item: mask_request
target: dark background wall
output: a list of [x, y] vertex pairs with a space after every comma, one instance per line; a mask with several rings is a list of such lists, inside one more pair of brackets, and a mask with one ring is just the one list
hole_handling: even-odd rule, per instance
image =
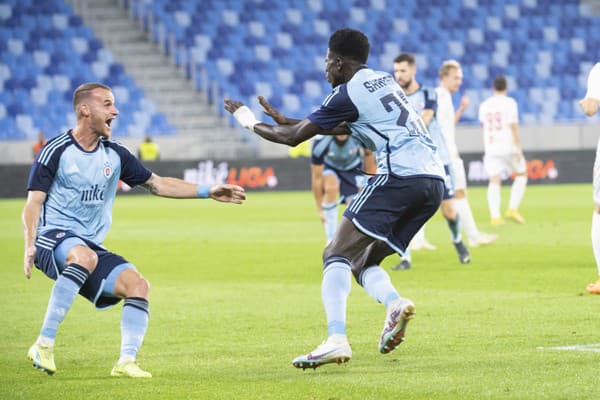
[[[239, 160], [218, 160], [150, 162], [144, 164], [158, 175], [178, 177], [194, 183], [211, 184], [225, 182], [237, 184], [244, 187], [248, 190], [261, 191], [290, 190], [310, 190], [310, 160], [306, 158], [288, 159], [275, 159]], [[592, 183], [592, 169], [595, 155], [593, 150], [578, 150], [576, 151], [551, 151], [529, 152], [525, 154], [528, 164], [529, 184], [576, 183]], [[27, 181], [30, 167], [21, 165], [2, 165], [0, 169], [0, 198], [12, 198], [25, 197]], [[481, 159], [481, 153], [463, 155], [469, 185], [487, 185], [487, 180]], [[144, 193], [143, 189], [137, 188], [127, 193]]]

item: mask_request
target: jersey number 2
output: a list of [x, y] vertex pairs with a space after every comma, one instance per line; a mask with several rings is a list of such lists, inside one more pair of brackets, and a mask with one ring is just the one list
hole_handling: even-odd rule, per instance
[[393, 110], [391, 103], [396, 104], [400, 110], [400, 115], [396, 122], [397, 126], [406, 126], [406, 122], [408, 118], [409, 114], [408, 110], [404, 107], [401, 101], [398, 97], [396, 93], [392, 93], [380, 98], [380, 100], [384, 107], [387, 112], [392, 112]]
[[420, 118], [412, 119], [408, 125], [407, 122], [410, 114], [409, 110], [405, 107], [401, 100], [402, 93], [396, 92], [385, 95], [379, 99], [387, 112], [392, 112], [393, 110], [392, 103], [398, 107], [400, 111], [400, 115], [395, 124], [406, 128], [411, 136], [427, 135], [427, 130], [423, 122]]

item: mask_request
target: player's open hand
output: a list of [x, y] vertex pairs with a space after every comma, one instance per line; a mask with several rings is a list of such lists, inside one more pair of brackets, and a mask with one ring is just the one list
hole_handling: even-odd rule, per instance
[[284, 125], [288, 124], [288, 119], [275, 108], [262, 96], [258, 96], [259, 102], [263, 108], [263, 112], [267, 115], [271, 117], [276, 123], [280, 125]]
[[34, 246], [30, 246], [25, 248], [24, 257], [24, 273], [27, 279], [30, 279], [32, 267], [33, 265], [36, 252], [36, 247]]
[[210, 190], [210, 197], [216, 201], [233, 203], [236, 204], [242, 204], [246, 197], [245, 191], [243, 187], [237, 185], [225, 184], [220, 184], [213, 186]]
[[469, 106], [470, 102], [470, 100], [468, 96], [465, 95], [461, 97], [459, 108], [463, 110], [467, 108]]
[[228, 99], [224, 99], [224, 103], [225, 103], [224, 107], [226, 111], [230, 112], [232, 114], [240, 108], [244, 106], [245, 105], [241, 102], [237, 101]]

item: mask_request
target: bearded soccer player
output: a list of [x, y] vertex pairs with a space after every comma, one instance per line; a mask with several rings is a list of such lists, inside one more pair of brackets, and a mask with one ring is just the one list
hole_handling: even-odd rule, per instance
[[[444, 165], [445, 175], [445, 187], [441, 210], [449, 228], [452, 242], [457, 253], [460, 263], [465, 264], [470, 263], [471, 259], [470, 254], [463, 242], [460, 229], [459, 217], [454, 204], [454, 191], [451, 173], [451, 162], [447, 147], [436, 117], [437, 107], [437, 97], [434, 89], [421, 85], [416, 79], [416, 64], [414, 56], [408, 53], [403, 53], [394, 59], [394, 77], [405, 92], [410, 103], [420, 114], [427, 127], [433, 141], [436, 145], [438, 153]], [[409, 269], [411, 265], [410, 252], [406, 252], [400, 264], [393, 269]]]
[[121, 256], [107, 250], [102, 244], [111, 224], [112, 210], [119, 179], [131, 186], [142, 185], [155, 195], [173, 198], [211, 198], [218, 201], [240, 204], [246, 198], [242, 187], [231, 185], [216, 185], [212, 187], [192, 184], [179, 179], [159, 176], [147, 169], [124, 146], [110, 139], [112, 123], [119, 113], [112, 90], [101, 83], [85, 83], [74, 91], [73, 105], [77, 120], [76, 127], [49, 141], [41, 150], [32, 166], [27, 186], [28, 195], [22, 215], [25, 245], [24, 260], [24, 273], [29, 280], [33, 264], [55, 282], [50, 297], [40, 334], [27, 353], [35, 367], [49, 374], [55, 374], [54, 347], [57, 331], [78, 294], [86, 298], [99, 309], [110, 307], [124, 300], [121, 323], [121, 344], [120, 357], [111, 372], [112, 377], [150, 378], [152, 374], [139, 368], [136, 358], [147, 330], [149, 313], [149, 284], [132, 264]]

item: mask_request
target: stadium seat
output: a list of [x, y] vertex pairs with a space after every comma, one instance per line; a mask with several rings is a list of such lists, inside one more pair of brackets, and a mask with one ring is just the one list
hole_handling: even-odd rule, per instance
[[[580, 71], [559, 61], [576, 57], [577, 62], [586, 62], [585, 54], [600, 44], [586, 39], [593, 27], [598, 26], [598, 18], [578, 14], [578, 8], [568, 4], [529, 2], [465, 1], [462, 7], [456, 7], [454, 3], [440, 0], [435, 2], [435, 7], [417, 7], [410, 1], [401, 9], [380, 6], [385, 3], [372, 1], [296, 2], [291, 6], [274, 2], [251, 3], [207, 1], [200, 8], [188, 0], [172, 3], [161, 0], [154, 3], [155, 15], [164, 19], [163, 23], [168, 29], [173, 25], [168, 20], [188, 21], [180, 12], [191, 13], [189, 21], [210, 21], [210, 29], [200, 27], [185, 33], [202, 31], [204, 36], [185, 41], [193, 46], [197, 55], [193, 58], [210, 77], [231, 92], [231, 79], [239, 87], [238, 91], [246, 101], [268, 86], [238, 82], [237, 76], [264, 82], [265, 77], [276, 77], [277, 87], [271, 83], [269, 93], [280, 87], [294, 96], [282, 97], [283, 106], [293, 111], [311, 103], [302, 97], [317, 97], [327, 85], [317, 85], [314, 81], [323, 82], [322, 62], [310, 62], [318, 57], [322, 60], [327, 37], [339, 21], [349, 21], [371, 35], [372, 53], [370, 64], [375, 68], [389, 70], [389, 65], [377, 65], [391, 59], [394, 51], [410, 51], [424, 54], [421, 70], [427, 79], [435, 81], [438, 63], [449, 57], [458, 58], [472, 75], [465, 78], [464, 89], [474, 91], [486, 90], [493, 76], [510, 71], [517, 90], [555, 85], [550, 78], [560, 70], [579, 79]], [[576, 89], [560, 88], [560, 93], [572, 97], [574, 91], [581, 90], [580, 83]], [[384, 45], [392, 37], [399, 45], [395, 48]], [[547, 107], [544, 111], [546, 117], [553, 107]], [[220, 21], [214, 12], [222, 10]], [[283, 20], [272, 17], [279, 14], [285, 16]], [[231, 71], [231, 65], [235, 65], [235, 75]], [[549, 7], [558, 7], [556, 14]], [[246, 74], [243, 70], [251, 70], [253, 74]], [[541, 102], [544, 98], [537, 98], [533, 101]], [[206, 17], [202, 13], [214, 13]], [[178, 37], [180, 32], [172, 31]]]
[[[3, 89], [0, 96], [0, 130], [0, 139], [19, 139], [32, 138], [41, 129], [51, 138], [72, 122], [71, 92], [80, 84], [87, 81], [100, 81], [112, 86], [125, 85], [119, 94], [130, 93], [138, 90], [133, 80], [126, 75], [122, 66], [114, 61], [112, 54], [104, 48], [102, 43], [63, 0], [47, 0], [41, 3], [28, 0], [10, 1], [0, 3], [0, 83]], [[128, 96], [128, 108], [140, 115], [137, 122], [158, 121], [166, 133], [174, 133], [174, 129], [155, 108], [144, 106], [149, 101], [142, 96]], [[124, 121], [112, 131], [116, 136], [126, 134], [128, 122]]]

